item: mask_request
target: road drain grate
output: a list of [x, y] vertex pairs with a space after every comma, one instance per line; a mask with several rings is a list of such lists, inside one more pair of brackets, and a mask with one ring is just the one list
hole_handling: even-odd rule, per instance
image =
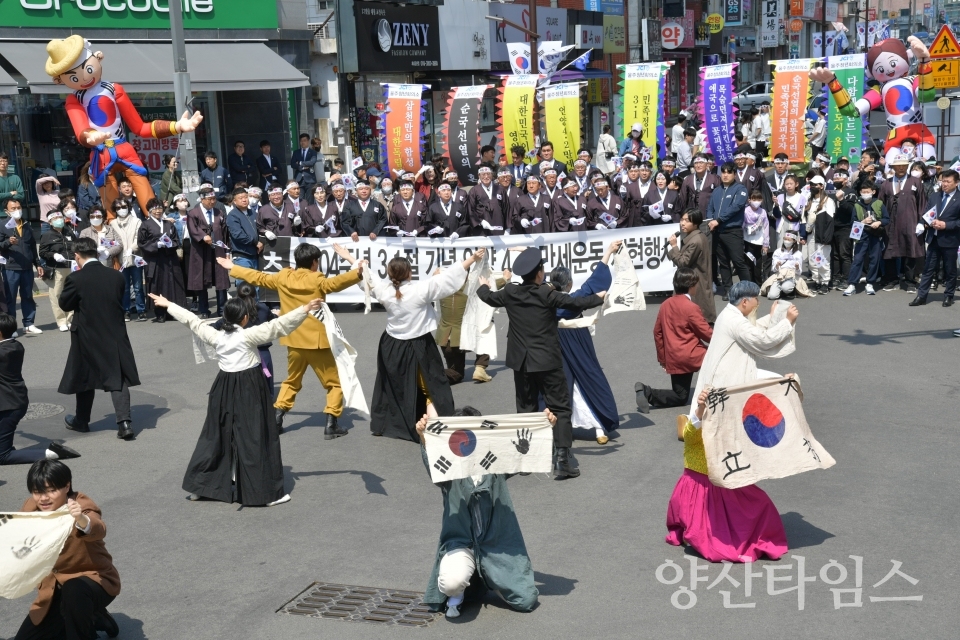
[[423, 594], [418, 592], [315, 582], [279, 609], [279, 613], [329, 619], [414, 627], [425, 627], [443, 614], [433, 613], [422, 602]]

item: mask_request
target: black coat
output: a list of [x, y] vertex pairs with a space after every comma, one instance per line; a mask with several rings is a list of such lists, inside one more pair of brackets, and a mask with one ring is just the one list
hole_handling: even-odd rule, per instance
[[489, 306], [506, 308], [509, 319], [508, 341], [506, 363], [510, 369], [534, 372], [558, 370], [563, 366], [558, 333], [556, 309], [564, 309], [577, 312], [602, 305], [603, 300], [597, 295], [575, 297], [556, 291], [550, 285], [520, 284], [509, 283], [501, 290], [493, 292], [483, 284], [477, 290], [478, 297]]
[[[383, 205], [371, 197], [367, 202], [366, 212], [360, 205], [359, 200], [347, 200], [340, 220], [345, 235], [352, 235], [355, 231], [360, 237], [368, 236], [372, 233], [379, 237], [384, 234], [384, 227], [387, 223], [387, 212]], [[331, 210], [337, 211], [335, 200], [329, 200]], [[399, 201], [398, 197], [395, 202]]]
[[[73, 258], [73, 244], [80, 235], [69, 225], [65, 225], [62, 230], [52, 229], [42, 234], [39, 246], [39, 255], [48, 267], [69, 268], [70, 262]], [[53, 256], [58, 253], [68, 261], [58, 263]]]
[[98, 389], [106, 391], [120, 391], [124, 379], [129, 387], [140, 384], [133, 351], [127, 334], [122, 303], [125, 280], [121, 273], [104, 266], [94, 259], [66, 278], [58, 303], [62, 310], [75, 312], [70, 330], [71, 344], [64, 372], [58, 390], [61, 394], [71, 394]]
[[[473, 185], [466, 199], [466, 206], [469, 222], [473, 228], [473, 232], [477, 235], [489, 236], [494, 235], [502, 235], [510, 229], [511, 222], [510, 217], [510, 208], [509, 201], [504, 207], [504, 199], [510, 197], [498, 183], [491, 183], [491, 197], [488, 197], [482, 184]], [[501, 230], [485, 229], [481, 226], [484, 220], [492, 227], [501, 227]]]
[[[0, 253], [6, 260], [5, 269], [15, 271], [28, 271], [40, 264], [37, 246], [30, 223], [24, 220], [20, 232], [15, 228], [6, 228], [6, 224], [9, 218], [5, 218], [0, 225]], [[14, 238], [18, 239], [15, 244], [10, 241]]]
[[22, 376], [22, 367], [25, 353], [23, 345], [13, 339], [0, 341], [0, 411], [7, 411], [24, 408], [29, 405], [28, 391]]
[[[462, 205], [451, 198], [449, 205], [449, 215], [444, 211], [441, 200], [437, 199], [428, 207], [423, 226], [428, 237], [448, 237], [455, 233], [460, 237], [468, 235], [471, 231], [471, 226], [466, 209], [466, 204]], [[437, 228], [442, 229], [441, 233], [430, 234], [429, 232]]]

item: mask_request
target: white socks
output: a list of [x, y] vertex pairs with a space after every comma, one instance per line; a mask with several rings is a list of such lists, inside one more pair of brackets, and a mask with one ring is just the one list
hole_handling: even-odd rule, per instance
[[277, 500], [269, 503], [265, 506], [274, 506], [288, 502], [292, 499], [289, 494], [285, 494], [284, 496]]
[[459, 607], [463, 601], [463, 594], [448, 597], [447, 606], [446, 617], [451, 618], [460, 617]]

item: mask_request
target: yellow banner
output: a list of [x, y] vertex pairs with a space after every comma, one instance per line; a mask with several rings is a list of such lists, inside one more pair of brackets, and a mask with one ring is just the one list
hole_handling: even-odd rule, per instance
[[657, 142], [663, 143], [664, 133], [662, 95], [664, 72], [668, 65], [661, 63], [624, 65], [623, 86], [623, 138], [629, 137], [633, 124], [639, 122], [643, 128], [641, 140], [649, 150], [649, 158], [640, 159], [648, 159], [655, 167], [657, 162]]
[[[504, 153], [510, 158], [510, 149], [515, 145], [521, 145], [526, 152], [532, 150], [535, 146], [534, 134], [535, 102], [534, 94], [538, 75], [508, 75], [504, 80], [504, 84], [500, 91], [501, 123], [501, 137], [503, 141]], [[525, 155], [525, 162], [530, 162], [531, 158]]]
[[580, 87], [578, 83], [569, 83], [547, 86], [544, 92], [544, 99], [547, 139], [553, 143], [555, 157], [572, 169], [580, 147], [581, 133], [580, 104]]

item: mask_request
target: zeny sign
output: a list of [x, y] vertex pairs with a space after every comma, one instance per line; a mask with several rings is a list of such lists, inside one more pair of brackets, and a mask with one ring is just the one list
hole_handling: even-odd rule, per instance
[[357, 36], [358, 67], [360, 72], [393, 71], [403, 72], [417, 70], [440, 70], [439, 20], [437, 7], [406, 5], [402, 8], [379, 2], [355, 2]]

